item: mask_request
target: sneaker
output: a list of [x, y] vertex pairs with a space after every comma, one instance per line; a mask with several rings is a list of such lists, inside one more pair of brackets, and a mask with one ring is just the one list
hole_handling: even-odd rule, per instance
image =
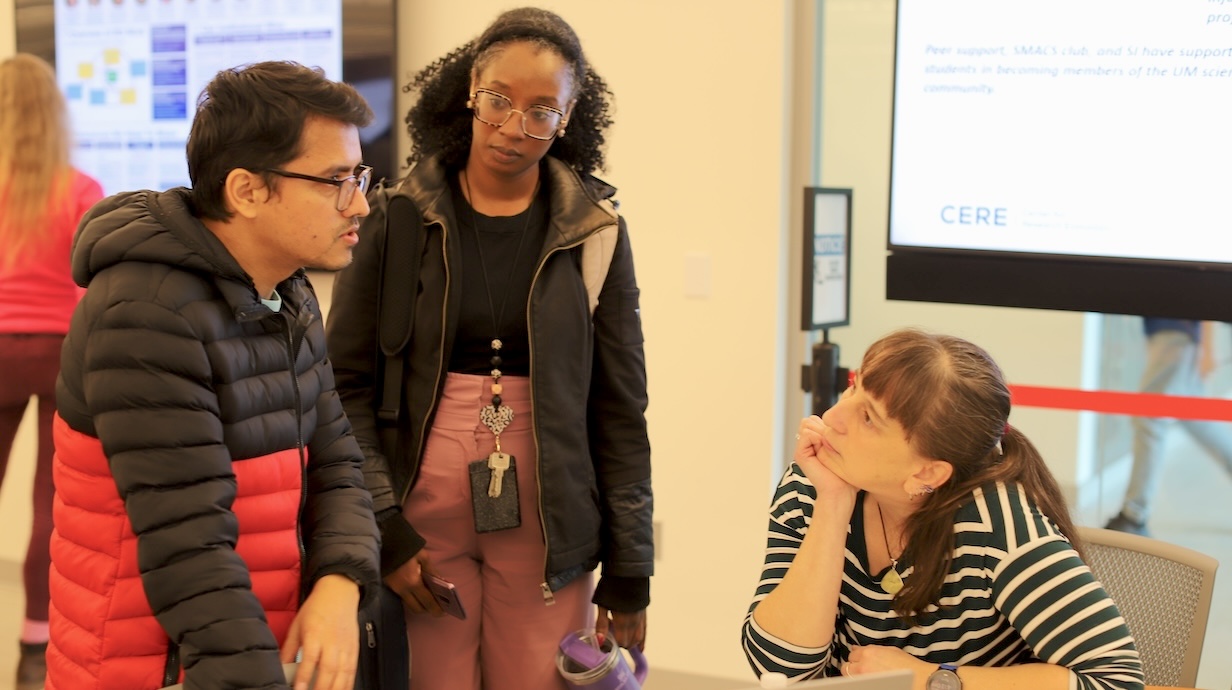
[[17, 667], [16, 676], [16, 690], [44, 690], [46, 675], [46, 661], [45, 656], [47, 643], [33, 644], [21, 642], [20, 647], [20, 656]]
[[1145, 524], [1133, 520], [1124, 514], [1124, 512], [1120, 512], [1110, 520], [1104, 527], [1107, 529], [1130, 533], [1148, 537], [1151, 536]]

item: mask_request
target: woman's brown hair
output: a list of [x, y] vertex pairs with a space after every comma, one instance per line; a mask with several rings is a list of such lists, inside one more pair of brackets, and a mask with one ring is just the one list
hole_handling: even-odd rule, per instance
[[69, 136], [66, 107], [51, 66], [37, 56], [20, 53], [0, 62], [0, 210], [0, 269], [12, 265], [27, 251], [36, 247], [46, 236], [48, 215], [57, 213], [70, 181]]
[[894, 600], [894, 610], [909, 620], [939, 601], [943, 583], [953, 558], [953, 532], [956, 513], [978, 488], [996, 482], [1017, 484], [1044, 514], [1079, 548], [1075, 528], [1060, 488], [1034, 445], [1019, 431], [1008, 425], [1012, 397], [1000, 368], [986, 351], [964, 339], [904, 328], [880, 339], [866, 351], [859, 375], [863, 388], [885, 406], [888, 414], [905, 428], [908, 441], [918, 453], [950, 463], [954, 470], [950, 480], [921, 497], [921, 505], [907, 522], [908, 544], [903, 557], [916, 565], [912, 574]]

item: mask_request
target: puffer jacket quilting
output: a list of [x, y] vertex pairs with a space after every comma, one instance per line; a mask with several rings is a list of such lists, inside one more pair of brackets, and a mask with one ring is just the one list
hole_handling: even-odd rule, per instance
[[[52, 579], [52, 641], [48, 651], [49, 688], [157, 688], [180, 674], [198, 688], [285, 688], [277, 651], [303, 592], [325, 574], [340, 573], [358, 581], [367, 595], [376, 590], [378, 540], [359, 466], [360, 454], [334, 389], [318, 302], [302, 271], [277, 286], [283, 309], [276, 313], [260, 302], [251, 280], [212, 233], [191, 215], [187, 190], [122, 194], [100, 202], [84, 219], [74, 246], [74, 279], [87, 290], [65, 343], [58, 387], [57, 482], [72, 488], [56, 499]], [[85, 604], [104, 615], [87, 619], [67, 614]], [[99, 568], [98, 554], [111, 554], [108, 568]], [[139, 572], [141, 586], [125, 585]], [[153, 668], [161, 682], [147, 685]]]

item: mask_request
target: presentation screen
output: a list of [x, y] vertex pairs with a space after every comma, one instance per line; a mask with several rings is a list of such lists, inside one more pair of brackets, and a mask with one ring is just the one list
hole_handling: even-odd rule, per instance
[[893, 298], [1114, 312], [1190, 316], [1228, 309], [1231, 293], [1208, 294], [1232, 283], [1232, 128], [1228, 125], [1232, 94], [1232, 0], [898, 0], [889, 232], [888, 294]]
[[53, 49], [38, 45], [48, 15], [18, 12], [18, 49], [39, 54], [53, 62], [69, 108], [74, 136], [73, 163], [100, 181], [106, 194], [129, 190], [190, 186], [184, 151], [198, 95], [218, 71], [239, 65], [271, 59], [290, 60], [323, 69], [329, 78], [351, 82], [367, 97], [376, 114], [374, 123], [361, 132], [365, 161], [374, 166], [378, 176], [390, 175], [392, 165], [390, 141], [394, 87], [392, 81], [392, 3], [379, 16], [366, 19], [385, 25], [389, 40], [374, 40], [370, 30], [363, 35], [364, 41], [344, 41], [344, 0], [53, 0]]

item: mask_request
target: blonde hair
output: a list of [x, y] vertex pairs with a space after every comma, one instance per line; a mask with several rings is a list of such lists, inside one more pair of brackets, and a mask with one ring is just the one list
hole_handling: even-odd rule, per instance
[[70, 138], [66, 105], [56, 81], [54, 70], [47, 62], [32, 54], [21, 53], [0, 62], [0, 267], [11, 266], [25, 252], [36, 248], [47, 236], [47, 221], [59, 212], [58, 207], [66, 194], [72, 171], [69, 160]]

